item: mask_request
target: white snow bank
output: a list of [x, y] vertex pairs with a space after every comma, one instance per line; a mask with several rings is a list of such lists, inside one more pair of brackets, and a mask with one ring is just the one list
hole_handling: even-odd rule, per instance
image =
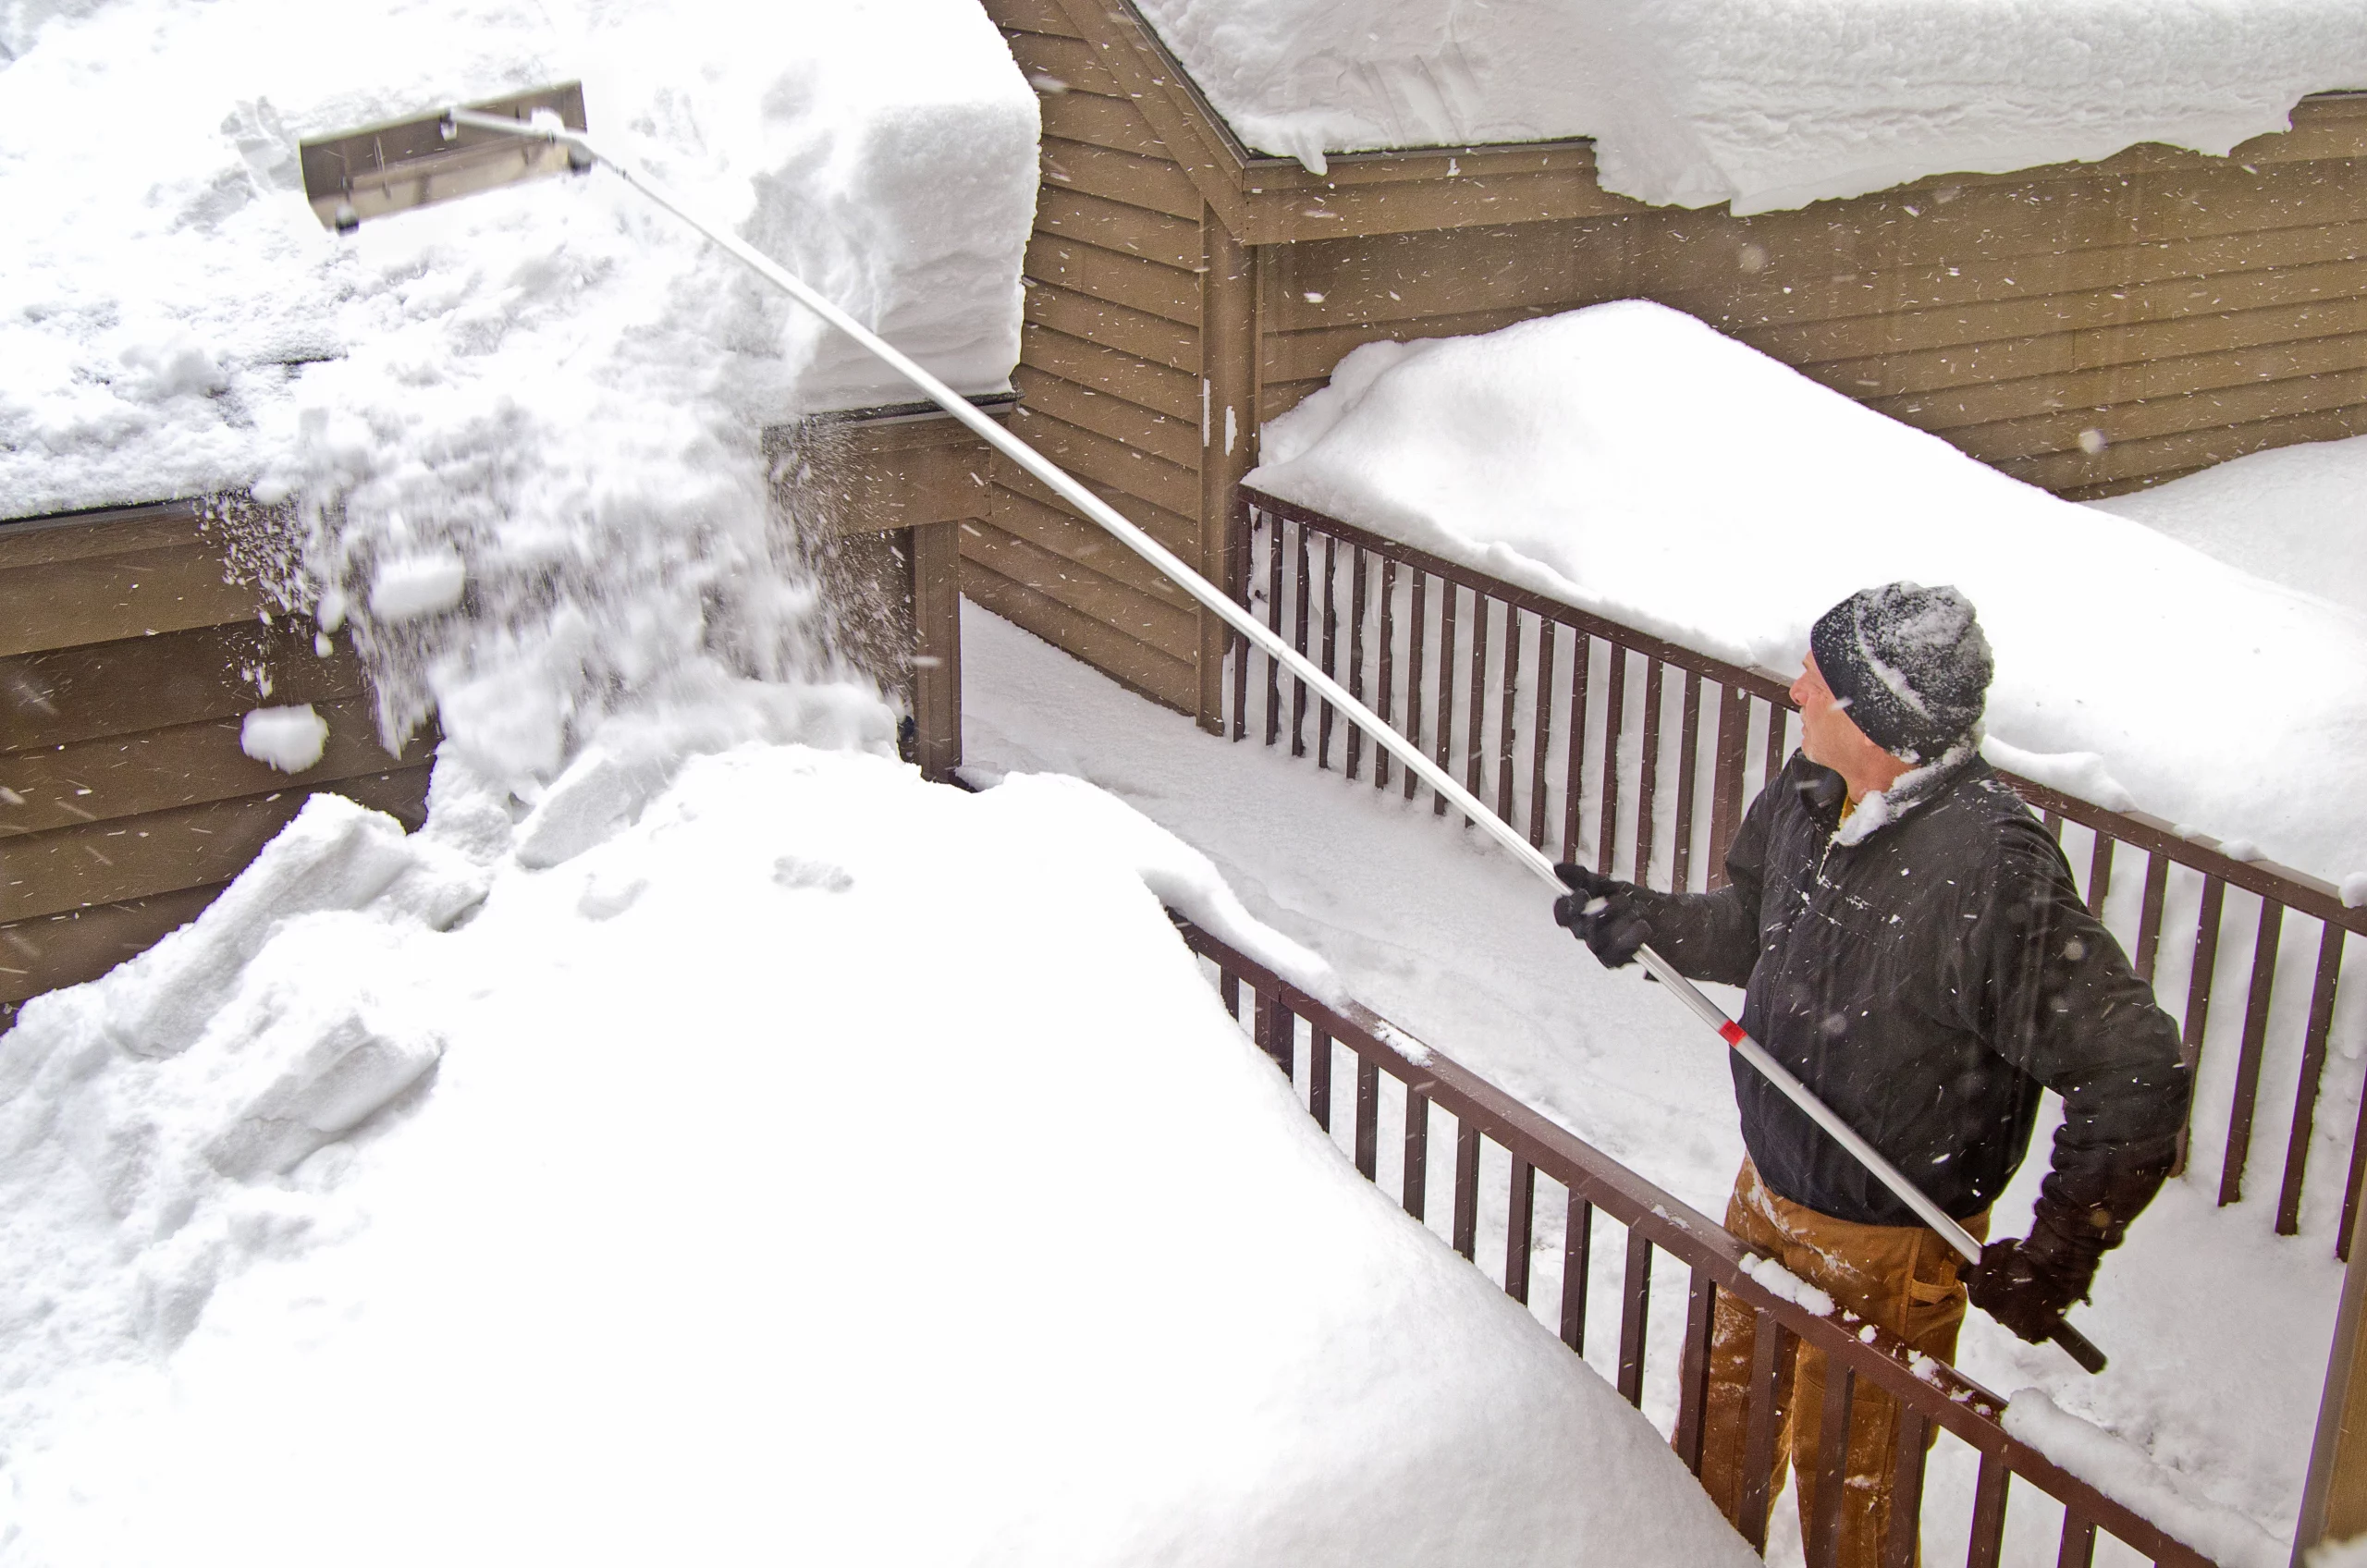
[[[873, 755], [757, 745], [691, 761], [629, 821], [529, 866], [501, 797], [443, 759], [429, 827], [408, 840], [384, 817], [322, 797], [198, 923], [97, 983], [31, 1002], [0, 1056], [0, 1441], [12, 1486], [0, 1563], [316, 1562], [325, 1540], [353, 1562], [857, 1561], [880, 1563], [1735, 1563], [1752, 1561], [1648, 1423], [1502, 1293], [1354, 1173], [1221, 1008], [1150, 890], [1210, 908], [1230, 899], [1202, 860], [1084, 785], [1022, 778], [974, 798]], [[1229, 936], [1284, 961], [1289, 948], [1237, 913]]]
[[2287, 129], [2291, 106], [2312, 92], [2367, 88], [2367, 38], [2352, 0], [2097, 0], [2075, 6], [1989, 0], [1515, 0], [1474, 7], [1406, 3], [1341, 6], [1326, 0], [1137, 0], [1141, 9], [1220, 113], [1248, 145], [1325, 170], [1325, 153], [1594, 137], [1602, 186], [1650, 202], [1759, 212], [1870, 191], [1942, 172], [1998, 172], [2106, 155], [2151, 141], [2222, 155], [2247, 138]]
[[1018, 352], [1019, 273], [1036, 188], [1036, 104], [995, 29], [972, 0], [852, 0], [825, 7], [748, 7], [717, 0], [494, 0], [362, 7], [323, 28], [317, 9], [287, 0], [122, 1], [0, 14], [0, 518], [250, 486], [303, 520], [241, 546], [284, 605], [354, 629], [391, 739], [434, 710], [486, 767], [546, 780], [573, 741], [657, 674], [705, 659], [730, 674], [780, 678], [818, 665], [791, 543], [771, 519], [757, 431], [800, 412], [909, 398], [892, 375], [606, 172], [521, 186], [371, 222], [347, 239], [323, 230], [300, 191], [298, 140], [580, 76], [594, 129], [967, 391], [1002, 387]]
[[1987, 725], [2016, 762], [2057, 783], [2228, 838], [2241, 833], [2270, 857], [2334, 878], [2367, 865], [2367, 800], [2349, 785], [2367, 768], [2367, 618], [2238, 571], [2137, 524], [2053, 497], [1866, 408], [1676, 312], [1624, 300], [1471, 337], [1366, 345], [1341, 361], [1329, 386], [1267, 427], [1255, 485], [1718, 656], [1787, 672], [1798, 668], [1815, 617], [1857, 588], [1895, 579], [1959, 585], [1975, 604], [1997, 657]]
[[2291, 1557], [2290, 1544], [2275, 1538], [2241, 1514], [2198, 1499], [2190, 1480], [2158, 1466], [2141, 1449], [2062, 1409], [2039, 1389], [2027, 1388], [2013, 1395], [2001, 1420], [2007, 1432], [2219, 1564], [2231, 1568], [2286, 1568]]
[[2297, 445], [2251, 454], [2144, 491], [2086, 503], [2096, 509], [2139, 521], [2235, 568], [2367, 614], [2367, 435], [2341, 440]]

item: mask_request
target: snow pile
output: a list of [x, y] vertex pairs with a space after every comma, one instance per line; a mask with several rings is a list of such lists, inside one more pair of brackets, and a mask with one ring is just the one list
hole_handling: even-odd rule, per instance
[[2140, 1449], [2059, 1408], [2043, 1391], [2030, 1387], [2013, 1394], [2001, 1419], [2005, 1431], [2214, 1561], [2229, 1568], [2286, 1568], [2291, 1558], [2290, 1541], [2280, 1541], [2236, 1513], [2197, 1502], [2186, 1479], [2158, 1467]]
[[648, 0], [494, 0], [362, 7], [324, 29], [316, 7], [273, 0], [187, 6], [119, 1], [1, 14], [0, 288], [0, 518], [241, 488], [302, 517], [246, 545], [283, 602], [355, 629], [392, 736], [434, 708], [485, 768], [545, 779], [620, 693], [703, 660], [728, 675], [783, 676], [817, 664], [790, 542], [771, 525], [757, 431], [800, 412], [907, 398], [894, 378], [607, 173], [546, 180], [369, 223], [349, 239], [324, 231], [300, 194], [298, 139], [581, 77], [594, 130], [967, 390], [1000, 388], [1017, 355], [1019, 273], [1036, 188], [1036, 104], [994, 28], [970, 0], [852, 0], [819, 10]]
[[1366, 345], [1341, 361], [1330, 386], [1268, 426], [1254, 485], [1721, 657], [1789, 673], [1800, 666], [1813, 618], [1857, 588], [1895, 579], [1959, 585], [1976, 605], [1997, 658], [1986, 720], [2006, 766], [2024, 766], [2108, 804], [2127, 803], [2223, 837], [2241, 831], [2267, 856], [2334, 878], [2367, 866], [2367, 802], [2345, 783], [2367, 768], [2367, 617], [2246, 575], [2140, 525], [2049, 496], [1847, 398], [1670, 309], [1624, 300], [1471, 337]]
[[1110, 799], [1069, 779], [1017, 778], [975, 798], [862, 753], [756, 744], [698, 758], [609, 827], [522, 851], [573, 795], [614, 797], [615, 766], [571, 770], [522, 824], [448, 753], [423, 833], [323, 796], [200, 921], [96, 984], [34, 1000], [0, 1047], [0, 1446], [10, 1481], [0, 1562], [316, 1562], [325, 1540], [353, 1562], [1373, 1562], [1736, 1563], [1751, 1561], [1648, 1423], [1492, 1285], [1354, 1174], [1218, 1002], [1150, 890], [1233, 915], [1229, 937], [1319, 981], [1321, 966], [1239, 914], [1207, 863]]
[[2291, 106], [2312, 92], [2367, 88], [2367, 37], [2352, 0], [2096, 0], [2073, 6], [1986, 0], [1513, 0], [1479, 6], [1328, 4], [1328, 0], [1136, 0], [1142, 11], [1235, 132], [1253, 148], [1297, 158], [1321, 175], [1326, 153], [1593, 137], [1603, 187], [1650, 202], [1760, 212], [1876, 190], [1937, 172], [1996, 172], [2104, 156], [2147, 141], [2223, 154], [2243, 140], [2287, 129]]
[[2098, 510], [2140, 522], [2227, 564], [2275, 582], [2367, 613], [2367, 435], [2349, 439], [2296, 445], [2248, 455], [2144, 491], [2086, 503]]

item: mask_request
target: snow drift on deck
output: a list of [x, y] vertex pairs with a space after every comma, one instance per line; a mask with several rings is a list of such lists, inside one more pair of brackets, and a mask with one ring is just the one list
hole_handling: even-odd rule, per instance
[[[761, 743], [693, 760], [635, 815], [596, 745], [521, 825], [447, 755], [424, 832], [321, 796], [200, 921], [96, 984], [35, 1000], [0, 1048], [0, 1450], [10, 1488], [0, 1562], [314, 1563], [517, 1562], [1744, 1564], [1752, 1561], [1650, 1425], [1496, 1288], [1355, 1175], [1216, 1000], [1151, 889], [1313, 985], [1320, 962], [1247, 918], [1205, 860], [1105, 794], [1070, 779], [1018, 778], [974, 798], [861, 753]], [[831, 745], [862, 710], [814, 691], [802, 722]]]
[[2367, 614], [2367, 435], [2259, 451], [2147, 490], [2085, 503], [2095, 509], [2136, 521], [2242, 570]]
[[[2367, 617], [2235, 570], [2139, 524], [2051, 496], [1858, 404], [1673, 310], [1625, 300], [1469, 337], [1367, 345], [1342, 361], [1328, 386], [1269, 425], [1252, 484], [1713, 655], [1788, 673], [1798, 668], [1814, 617], [1856, 588], [1898, 578], [1959, 585], [1974, 600], [1997, 655], [1987, 725], [1997, 760], [2114, 805], [2136, 805], [2334, 880], [2367, 867], [2367, 800], [2352, 785], [2367, 767]], [[2095, 753], [2102, 767], [1998, 753], [1995, 741], [2028, 753]]]
[[1320, 174], [1326, 153], [1593, 137], [1604, 189], [1652, 202], [1760, 212], [1870, 191], [1934, 173], [2006, 170], [2105, 156], [2140, 141], [2160, 141], [2217, 154], [2251, 137], [2286, 129], [2293, 104], [2311, 92], [2367, 88], [2367, 37], [2354, 0], [2091, 0], [2076, 5], [1985, 0], [1507, 0], [1482, 6], [1293, 0], [1137, 0], [1142, 10], [1234, 131], [1258, 151], [1298, 157]]

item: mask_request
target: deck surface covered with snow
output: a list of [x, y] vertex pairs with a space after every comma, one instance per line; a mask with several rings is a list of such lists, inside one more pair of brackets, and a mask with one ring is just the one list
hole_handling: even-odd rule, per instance
[[2367, 32], [2351, 0], [2091, 0], [2076, 6], [2017, 0], [1504, 0], [1479, 6], [1318, 0], [1138, 0], [1141, 9], [1232, 129], [1255, 150], [1298, 157], [1319, 174], [1330, 153], [1593, 137], [1603, 188], [1651, 202], [1699, 207], [1730, 201], [1736, 214], [1795, 207], [1948, 172], [2000, 172], [2105, 155], [2154, 141], [2221, 155], [2245, 139], [2287, 129], [2292, 105], [2312, 92], [2367, 89]]
[[[1721, 1043], [1636, 971], [1605, 972], [1550, 919], [1551, 899], [1524, 866], [1430, 809], [1257, 744], [1218, 741], [997, 618], [969, 606], [964, 619], [966, 741], [972, 772], [1056, 769], [1095, 780], [1205, 851], [1256, 915], [1321, 954], [1352, 994], [1432, 1047], [1477, 1071], [1700, 1211], [1721, 1215], [1743, 1153], [1728, 1067]], [[2165, 1520], [2176, 1497], [2182, 1527], [2201, 1522], [2227, 1562], [2282, 1568], [2308, 1456], [2341, 1272], [2331, 1255], [2332, 1193], [2298, 1241], [2272, 1234], [2274, 1193], [2215, 1209], [2216, 1166], [2204, 1156], [2168, 1186], [2106, 1263], [2077, 1321], [2114, 1359], [2103, 1378], [2089, 1378], [2052, 1346], [2027, 1346], [1977, 1312], [1968, 1321], [1958, 1362], [1972, 1377], [2007, 1396], [2033, 1387], [2071, 1415], [2090, 1448], [2116, 1455], [2115, 1489], [2140, 1511]], [[1663, 1255], [1654, 1286], [1646, 1412], [1672, 1424], [1682, 1307], [1688, 1275]], [[1946, 1440], [1935, 1457], [1924, 1560], [1961, 1561], [1975, 1472], [1968, 1449]], [[1595, 1244], [1597, 1310], [1588, 1355], [1606, 1375], [1615, 1370], [1621, 1249], [1613, 1232]], [[2053, 1562], [2061, 1511], [2017, 1487], [2005, 1562]], [[1994, 1209], [1993, 1235], [2023, 1233], [2059, 1110], [2048, 1109], [2025, 1168]], [[1540, 1197], [1531, 1297], [1540, 1319], [1556, 1320], [1562, 1239], [1548, 1219], [1560, 1202]], [[2348, 1129], [2359, 1068], [2347, 1060], [2329, 1070], [2328, 1113]], [[1492, 1271], [1503, 1256], [1503, 1216], [1483, 1201], [1478, 1256]], [[1799, 1561], [1789, 1501], [1775, 1514], [1776, 1562]], [[2232, 1069], [2232, 1054], [2209, 1065], [2214, 1085]], [[1739, 993], [1709, 986], [1731, 1011]]]

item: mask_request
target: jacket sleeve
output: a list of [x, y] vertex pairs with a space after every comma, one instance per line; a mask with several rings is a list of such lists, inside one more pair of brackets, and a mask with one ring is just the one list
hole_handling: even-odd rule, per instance
[[1965, 1021], [2010, 1062], [2063, 1097], [2067, 1114], [2054, 1140], [2051, 1172], [2043, 1181], [2033, 1237], [2090, 1259], [2118, 1243], [2128, 1224], [2152, 1198], [2174, 1164], [2192, 1088], [2176, 1026], [2132, 969], [2116, 939], [2086, 911], [2056, 845], [2033, 822], [2010, 822], [1986, 876], [1971, 888], [1962, 915], [1970, 938], [1956, 946], [1948, 962], [1960, 968], [1949, 977], [1969, 1015]]
[[1650, 944], [1688, 979], [1747, 986], [1760, 952], [1760, 916], [1770, 812], [1780, 779], [1762, 790], [1750, 807], [1725, 858], [1728, 885], [1707, 894], [1670, 894], [1638, 888], [1637, 899], [1650, 927]]

